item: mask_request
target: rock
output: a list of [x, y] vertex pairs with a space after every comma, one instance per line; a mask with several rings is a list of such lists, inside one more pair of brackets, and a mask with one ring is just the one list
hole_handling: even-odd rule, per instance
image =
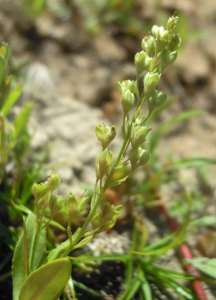
[[182, 11], [180, 12], [190, 13], [196, 10], [196, 6], [192, 1], [182, 0], [174, 0], [176, 1], [170, 0], [165, 0], [161, 2], [161, 5], [164, 10], [165, 9], [176, 11]]
[[[49, 107], [45, 107], [40, 114], [33, 111], [32, 119], [30, 123], [32, 127], [31, 130], [35, 135], [32, 141], [32, 146], [36, 149], [52, 145], [52, 150], [50, 154], [50, 162], [49, 164], [51, 169], [55, 168], [57, 172], [59, 171], [62, 177], [62, 182], [70, 187], [77, 183], [78, 181], [84, 184], [94, 184], [95, 180], [95, 161], [97, 156], [101, 151], [101, 144], [97, 139], [95, 133], [95, 127], [100, 121], [104, 119], [102, 111], [96, 108], [91, 108], [91, 114], [88, 106], [71, 98], [64, 98], [59, 97], [58, 100]], [[107, 125], [110, 125], [108, 121], [104, 120]]]
[[104, 31], [100, 33], [95, 36], [93, 42], [93, 46], [96, 52], [96, 55], [103, 61], [111, 63], [111, 64], [114, 63], [125, 60], [127, 58], [127, 54], [124, 48], [115, 41], [110, 35], [110, 33], [107, 33], [104, 29]]
[[[83, 49], [88, 43], [88, 37], [84, 30], [83, 30], [78, 26], [68, 20], [63, 22], [60, 20], [56, 19], [50, 14], [43, 14], [37, 18], [35, 22], [37, 31], [38, 33], [41, 37], [55, 40], [58, 43], [65, 49], [73, 52], [77, 52]], [[55, 28], [55, 30], [52, 29]]]
[[[203, 39], [202, 44], [203, 50], [205, 53], [210, 59], [215, 66], [216, 62], [216, 53], [215, 49], [216, 41], [215, 30], [215, 26], [209, 26], [208, 30], [208, 34], [206, 38]], [[212, 67], [214, 67], [213, 65]]]
[[57, 170], [57, 171], [60, 175], [61, 176], [61, 180], [65, 183], [70, 184], [72, 182], [73, 176], [73, 171], [71, 167], [66, 163], [64, 164], [63, 165], [58, 167]]
[[71, 82], [71, 86], [74, 94], [77, 99], [86, 103], [92, 106], [98, 106], [109, 97], [109, 95], [112, 85], [112, 71], [109, 67], [103, 66], [97, 63], [96, 58], [90, 54], [86, 55], [73, 55], [69, 61], [70, 65], [70, 76], [67, 77], [67, 80]]
[[184, 81], [191, 84], [195, 83], [199, 80], [206, 81], [209, 77], [210, 72], [210, 68], [204, 54], [197, 44], [188, 43], [184, 48], [182, 52], [179, 56], [175, 63], [175, 67], [176, 66], [181, 70], [182, 74], [181, 74], [183, 81]]
[[51, 104], [49, 103], [54, 100], [56, 95], [56, 89], [49, 70], [47, 66], [41, 63], [37, 62], [32, 62], [29, 66], [27, 70], [26, 77], [26, 79], [23, 90], [24, 93], [23, 98], [25, 101], [29, 101], [29, 99], [34, 100], [36, 101], [36, 105], [40, 103], [43, 107]]
[[37, 130], [33, 135], [31, 142], [31, 147], [35, 150], [40, 150], [44, 149], [44, 146], [48, 144], [48, 137], [46, 133], [40, 130]]

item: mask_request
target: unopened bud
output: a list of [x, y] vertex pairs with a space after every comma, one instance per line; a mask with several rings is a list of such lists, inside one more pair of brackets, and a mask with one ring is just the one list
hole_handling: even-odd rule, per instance
[[150, 158], [150, 154], [148, 150], [146, 150], [141, 147], [138, 148], [134, 149], [132, 149], [129, 153], [129, 157], [131, 165], [132, 170], [134, 170], [139, 167], [144, 165], [149, 159]]
[[159, 34], [158, 38], [156, 40], [156, 44], [157, 52], [161, 52], [169, 43], [169, 32], [167, 30], [163, 30], [161, 34]]
[[179, 35], [177, 34], [173, 34], [169, 43], [168, 48], [170, 51], [174, 51], [178, 49], [181, 44], [181, 39]]
[[121, 99], [121, 103], [123, 108], [123, 110], [125, 114], [129, 113], [129, 112], [132, 108], [134, 106], [135, 100], [134, 94], [129, 90], [125, 90], [127, 91], [123, 92]]
[[146, 164], [150, 157], [150, 154], [149, 150], [147, 150], [143, 149], [143, 150], [140, 157], [139, 162], [139, 166], [144, 166]]
[[144, 79], [144, 88], [145, 94], [150, 94], [154, 89], [158, 83], [160, 79], [161, 74], [157, 73], [152, 73], [148, 72], [145, 76]]
[[166, 93], [162, 93], [164, 92], [154, 90], [151, 94], [148, 99], [149, 112], [151, 112], [155, 109], [159, 107], [165, 103], [167, 98], [167, 97]]
[[76, 197], [70, 192], [67, 199], [67, 203], [68, 209], [70, 220], [75, 216], [78, 214], [78, 203]]
[[97, 179], [101, 179], [106, 175], [107, 175], [109, 169], [112, 163], [113, 156], [111, 151], [106, 148], [102, 153], [97, 156], [96, 165], [96, 175]]
[[121, 93], [123, 93], [128, 90], [129, 90], [134, 94], [138, 93], [137, 92], [137, 82], [132, 80], [125, 80], [121, 82], [118, 82], [118, 83]]
[[135, 60], [136, 69], [137, 71], [137, 75], [139, 75], [145, 70], [147, 70], [146, 65], [146, 60], [148, 57], [148, 55], [143, 51], [136, 53], [135, 57], [134, 61]]
[[163, 34], [164, 29], [165, 30], [162, 26], [160, 27], [156, 25], [155, 24], [152, 28], [152, 31], [151, 29], [153, 37], [157, 39], [162, 32]]
[[60, 210], [61, 210], [63, 206], [63, 202], [64, 200], [58, 195], [52, 195], [50, 199], [49, 200], [49, 206], [52, 219]]
[[176, 60], [177, 56], [177, 51], [170, 52], [169, 50], [165, 49], [161, 52], [160, 60], [161, 59], [160, 65], [161, 67], [161, 72], [168, 66], [171, 64]]
[[131, 144], [132, 148], [137, 148], [145, 141], [150, 130], [145, 126], [135, 126], [132, 131], [131, 136]]
[[176, 25], [178, 21], [178, 17], [177, 16], [173, 16], [169, 18], [167, 24], [166, 29], [169, 31], [173, 31], [176, 27]]
[[116, 127], [117, 126], [113, 125], [111, 127], [100, 124], [98, 124], [95, 129], [95, 132], [98, 140], [101, 142], [103, 150], [108, 147], [108, 146], [115, 137], [116, 135]]
[[154, 55], [156, 49], [156, 45], [155, 38], [152, 36], [148, 36], [146, 37], [142, 40], [142, 41], [141, 45], [142, 49], [146, 52], [148, 56], [150, 56]]
[[57, 188], [59, 184], [61, 179], [60, 175], [54, 172], [53, 173], [52, 171], [48, 177], [48, 181], [47, 183], [48, 189], [52, 191], [56, 189]]
[[39, 200], [40, 199], [47, 194], [48, 190], [47, 183], [42, 183], [38, 184], [34, 183], [34, 185], [32, 187], [32, 193], [34, 196], [36, 200]]

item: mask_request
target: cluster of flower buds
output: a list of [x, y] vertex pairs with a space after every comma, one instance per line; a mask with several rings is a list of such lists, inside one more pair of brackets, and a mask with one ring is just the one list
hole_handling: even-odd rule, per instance
[[48, 181], [38, 184], [35, 183], [32, 188], [32, 194], [34, 195], [36, 202], [36, 213], [38, 221], [43, 219], [43, 218], [46, 208], [49, 208], [51, 217], [52, 218], [61, 210], [64, 204], [64, 200], [59, 196], [57, 195], [53, 195], [52, 192], [59, 186], [60, 180], [60, 175], [53, 172], [51, 172], [48, 177]]
[[122, 207], [120, 206], [122, 205], [116, 206], [115, 206], [107, 201], [108, 200], [102, 199], [104, 200], [100, 202], [98, 209], [91, 221], [92, 227], [94, 231], [95, 234], [106, 230], [114, 226], [115, 223], [121, 212]]
[[[162, 71], [175, 61], [177, 57], [177, 50], [180, 46], [181, 40], [178, 34], [175, 33], [178, 19], [178, 17], [174, 16], [167, 21], [166, 30], [165, 27], [153, 25], [151, 32], [152, 34], [144, 38], [141, 43], [142, 51], [135, 55], [135, 63], [137, 71], [138, 76], [145, 71], [148, 73], [144, 76], [144, 96], [149, 105], [150, 113], [151, 111], [164, 103], [165, 96], [161, 97], [161, 94], [155, 92], [155, 89], [160, 79]], [[160, 99], [157, 100], [157, 94]]]
[[149, 159], [150, 158], [150, 154], [149, 150], [144, 149], [145, 147], [145, 145], [144, 144], [139, 147], [134, 149], [132, 148], [129, 153], [129, 157], [131, 165], [132, 170], [134, 170], [138, 168], [139, 167], [144, 166]]
[[[120, 207], [115, 208], [102, 197], [100, 198], [104, 191], [103, 189], [117, 185], [124, 181], [128, 176], [109, 185], [109, 181], [116, 170], [120, 167], [130, 162], [132, 171], [145, 164], [150, 159], [150, 153], [148, 149], [146, 140], [150, 131], [146, 126], [146, 121], [151, 113], [157, 108], [165, 103], [166, 99], [166, 94], [156, 89], [161, 77], [162, 71], [168, 66], [173, 63], [177, 56], [177, 50], [180, 45], [181, 40], [176, 32], [178, 18], [174, 16], [167, 21], [166, 28], [157, 26], [152, 26], [151, 34], [143, 39], [141, 44], [142, 50], [135, 55], [135, 61], [137, 76], [137, 80], [125, 80], [119, 83], [119, 88], [121, 92], [121, 103], [124, 115], [123, 118], [122, 133], [124, 141], [117, 159], [113, 160], [112, 152], [107, 148], [116, 135], [116, 129], [115, 125], [111, 126], [97, 125], [95, 130], [97, 138], [101, 143], [102, 147], [102, 152], [97, 156], [96, 165], [96, 172], [97, 182], [100, 181], [100, 185], [97, 189], [97, 198], [101, 201], [95, 202], [98, 206], [91, 221], [94, 232], [99, 232], [105, 230], [113, 225], [120, 212]], [[145, 102], [148, 106], [148, 112], [147, 117], [141, 117], [141, 107]], [[138, 80], [140, 75], [145, 72], [143, 83], [143, 90], [141, 94], [138, 85]], [[131, 112], [134, 107], [134, 114]], [[124, 157], [128, 154], [128, 158]]]
[[87, 205], [87, 203], [89, 199], [89, 197], [76, 197], [71, 193], [69, 193], [69, 194], [66, 201], [68, 209], [69, 215], [69, 223], [71, 224], [73, 219], [81, 215], [85, 212]]
[[131, 132], [130, 139], [131, 145], [133, 149], [137, 148], [142, 144], [145, 142], [149, 132], [150, 132], [150, 129], [147, 129], [147, 127], [142, 125], [138, 125], [137, 118], [136, 122], [131, 124]]

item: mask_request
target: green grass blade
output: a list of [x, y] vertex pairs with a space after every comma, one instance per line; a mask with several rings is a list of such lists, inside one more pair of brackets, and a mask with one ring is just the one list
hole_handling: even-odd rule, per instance
[[215, 165], [216, 163], [216, 159], [211, 159], [200, 157], [196, 157], [194, 158], [190, 158], [182, 159], [172, 163], [172, 164], [166, 167], [167, 170], [174, 169], [184, 168], [193, 167], [199, 167], [205, 165], [211, 165], [209, 164]]
[[[24, 247], [26, 246], [24, 232], [22, 232], [21, 236], [20, 236], [15, 248], [14, 253], [12, 264], [12, 269], [13, 289], [13, 298], [14, 300], [18, 300], [21, 287], [27, 276], [26, 267], [25, 269], [26, 264], [23, 259], [23, 255], [25, 250]], [[26, 222], [26, 228], [31, 228], [33, 214], [27, 217]], [[29, 257], [24, 257], [25, 261], [27, 259], [28, 261]], [[32, 234], [30, 231], [30, 235]]]
[[4, 57], [0, 54], [0, 88], [1, 88], [3, 84], [5, 79], [6, 67], [6, 62]]
[[28, 120], [30, 116], [31, 111], [33, 106], [33, 102], [28, 102], [30, 103], [27, 103], [21, 112], [16, 119], [14, 123], [15, 131], [16, 138], [18, 138], [23, 132], [26, 128]]
[[[206, 274], [215, 279], [216, 279], [216, 258], [209, 259], [204, 257], [205, 258], [201, 257], [203, 258], [195, 258], [191, 260], [185, 260], [188, 262], [193, 266], [198, 269], [202, 272]], [[216, 281], [215, 282], [216, 284]]]
[[208, 215], [210, 216], [205, 216], [190, 222], [189, 221], [189, 226], [212, 226], [216, 225], [216, 217], [214, 216], [212, 216]]
[[20, 96], [22, 92], [22, 87], [21, 85], [17, 87], [14, 90], [10, 92], [4, 105], [2, 109], [2, 114], [5, 116], [3, 117], [7, 117], [7, 116], [12, 106], [16, 103]]
[[123, 294], [119, 298], [119, 300], [132, 300], [134, 299], [134, 295], [136, 294], [139, 289], [141, 285], [141, 281], [138, 276], [129, 283], [131, 284], [127, 284], [126, 288]]

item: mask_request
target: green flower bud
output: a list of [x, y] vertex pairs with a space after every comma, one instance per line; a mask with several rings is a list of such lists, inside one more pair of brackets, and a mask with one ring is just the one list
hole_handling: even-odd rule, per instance
[[89, 197], [82, 197], [77, 199], [78, 203], [78, 208], [79, 214], [85, 211], [87, 206], [88, 200], [89, 202]]
[[58, 195], [52, 195], [50, 199], [49, 200], [49, 206], [52, 219], [62, 208], [63, 206], [64, 199], [63, 199]]
[[116, 135], [116, 127], [117, 126], [113, 125], [111, 127], [100, 124], [98, 124], [95, 129], [95, 132], [98, 139], [101, 142], [103, 150], [108, 147], [108, 146], [115, 137]]
[[48, 181], [47, 183], [48, 189], [52, 191], [56, 189], [57, 188], [59, 184], [61, 179], [60, 175], [54, 172], [51, 172], [48, 177]]
[[106, 175], [107, 175], [109, 169], [112, 163], [113, 156], [111, 151], [106, 148], [102, 153], [97, 156], [96, 165], [96, 175], [97, 179], [101, 179]]
[[148, 70], [146, 68], [146, 58], [148, 58], [148, 55], [143, 51], [136, 53], [135, 57], [135, 61], [137, 73], [137, 75], [140, 75], [144, 70]]
[[151, 73], [149, 72], [145, 75], [144, 80], [144, 90], [145, 94], [150, 94], [154, 89], [158, 83], [160, 79], [161, 74], [157, 73]]
[[132, 130], [131, 136], [130, 141], [131, 139], [131, 144], [132, 148], [137, 148], [145, 141], [150, 130], [145, 126], [134, 126], [134, 128]]
[[150, 71], [151, 69], [152, 62], [154, 62], [153, 58], [149, 57], [147, 57], [145, 61], [145, 66], [147, 71]]
[[168, 48], [170, 51], [174, 51], [178, 49], [181, 44], [181, 39], [179, 35], [177, 34], [173, 34], [169, 43]]
[[131, 164], [132, 170], [133, 170], [137, 168], [137, 164], [139, 157], [139, 149], [137, 148], [133, 149], [135, 148], [132, 148], [129, 153], [129, 159]]
[[131, 165], [132, 170], [134, 170], [139, 167], [144, 165], [149, 159], [150, 158], [150, 154], [148, 150], [146, 150], [141, 147], [133, 149], [133, 147], [129, 153], [129, 158]]
[[82, 197], [78, 198], [76, 197], [71, 193], [70, 193], [67, 199], [67, 202], [69, 214], [70, 220], [72, 220], [72, 218], [76, 217], [84, 212], [86, 208], [89, 197]]
[[177, 51], [172, 51], [174, 52], [171, 52], [169, 56], [170, 60], [170, 64], [171, 64], [176, 60], [177, 56]]
[[48, 189], [46, 181], [45, 183], [42, 183], [38, 184], [34, 183], [34, 185], [32, 187], [32, 193], [37, 201], [38, 200], [40, 199], [48, 193]]
[[161, 93], [163, 92], [159, 91], [154, 90], [149, 97], [147, 101], [148, 101], [149, 112], [151, 112], [155, 109], [159, 107], [165, 103], [167, 98], [167, 97], [166, 93]]
[[116, 222], [117, 219], [121, 213], [122, 209], [122, 207], [121, 205], [117, 206], [114, 206], [104, 199], [102, 199], [100, 207], [95, 213], [92, 219], [91, 218], [91, 223], [94, 231], [98, 233], [106, 230], [112, 227], [113, 227]]
[[166, 30], [164, 31], [160, 34], [156, 40], [156, 46], [157, 52], [161, 52], [169, 43], [169, 32]]
[[132, 80], [125, 80], [121, 82], [118, 82], [119, 87], [121, 92], [122, 93], [128, 90], [129, 90], [134, 94], [136, 94], [138, 90], [137, 87], [137, 82]]
[[78, 202], [75, 196], [70, 192], [67, 199], [67, 203], [69, 215], [70, 220], [71, 222], [72, 218], [78, 214]]
[[177, 51], [174, 51], [170, 53], [170, 51], [166, 49], [164, 49], [161, 53], [160, 59], [161, 59], [160, 65], [161, 69], [161, 72], [168, 66], [174, 62], [176, 60], [177, 56]]
[[156, 25], [153, 26], [151, 32], [152, 30], [152, 34], [154, 38], [158, 38], [160, 31], [161, 33], [165, 30], [164, 29], [163, 27], [160, 27]]
[[152, 36], [146, 36], [142, 41], [141, 45], [142, 49], [146, 52], [148, 56], [151, 56], [155, 54], [156, 48], [156, 42], [154, 37]]
[[166, 29], [169, 31], [171, 31], [175, 30], [177, 22], [178, 22], [178, 18], [177, 16], [173, 16], [169, 18], [167, 24]]
[[121, 98], [121, 102], [123, 109], [123, 110], [125, 114], [129, 113], [129, 112], [132, 108], [134, 106], [135, 100], [134, 94], [129, 90], [125, 90], [127, 91], [124, 91]]
[[150, 158], [150, 154], [149, 150], [142, 149], [142, 153], [141, 151], [140, 156], [138, 163], [139, 163], [139, 167], [145, 165], [149, 159]]

